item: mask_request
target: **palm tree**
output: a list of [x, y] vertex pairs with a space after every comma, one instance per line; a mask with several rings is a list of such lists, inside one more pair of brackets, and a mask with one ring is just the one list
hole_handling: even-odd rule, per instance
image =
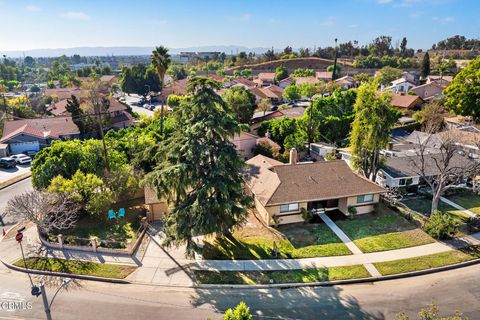
[[[171, 62], [170, 56], [168, 53], [168, 49], [163, 46], [160, 46], [155, 48], [156, 49], [152, 52], [151, 61], [152, 65], [154, 66], [157, 72], [163, 91], [164, 80], [166, 72]], [[160, 131], [160, 135], [162, 135], [163, 131], [164, 106], [165, 102], [162, 99], [161, 112]]]

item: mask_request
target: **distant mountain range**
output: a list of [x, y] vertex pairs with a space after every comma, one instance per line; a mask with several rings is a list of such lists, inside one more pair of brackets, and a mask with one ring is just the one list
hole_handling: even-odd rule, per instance
[[[154, 47], [76, 47], [72, 48], [40, 49], [25, 50], [23, 51], [4, 51], [0, 50], [0, 55], [6, 55], [10, 57], [20, 57], [24, 56], [41, 57], [55, 57], [63, 55], [71, 56], [75, 54], [78, 54], [82, 56], [104, 56], [147, 55], [151, 54]], [[270, 49], [261, 47], [250, 48], [242, 46], [229, 45], [231, 46], [203, 46], [179, 48], [169, 48], [171, 54], [178, 54], [181, 52], [195, 51], [193, 52], [212, 51], [224, 52], [227, 54], [235, 54], [242, 51], [249, 52], [253, 52], [260, 55]]]

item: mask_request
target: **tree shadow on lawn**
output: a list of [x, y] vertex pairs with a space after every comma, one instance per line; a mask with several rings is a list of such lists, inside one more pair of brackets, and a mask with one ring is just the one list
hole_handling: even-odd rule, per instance
[[330, 287], [302, 288], [278, 289], [251, 289], [247, 290], [235, 289], [197, 289], [195, 293], [191, 298], [191, 302], [194, 307], [201, 307], [205, 305], [212, 305], [219, 313], [223, 313], [229, 308], [233, 308], [242, 301], [246, 303], [255, 319], [368, 319], [377, 320], [386, 319], [385, 315], [380, 312], [373, 313], [363, 310], [356, 298], [352, 296], [341, 296], [342, 288], [337, 286]]

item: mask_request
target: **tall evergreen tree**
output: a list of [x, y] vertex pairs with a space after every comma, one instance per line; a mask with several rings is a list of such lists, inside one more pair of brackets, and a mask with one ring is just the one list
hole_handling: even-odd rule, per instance
[[[167, 48], [163, 46], [160, 46], [155, 48], [156, 49], [152, 52], [151, 61], [152, 65], [154, 66], [156, 70], [163, 90], [165, 75], [169, 66], [171, 62], [171, 59]], [[161, 113], [160, 126], [160, 135], [162, 135], [163, 131], [164, 107], [166, 101], [162, 101]]]
[[92, 133], [94, 125], [92, 119], [88, 113], [82, 110], [79, 102], [76, 96], [72, 95], [71, 98], [67, 100], [66, 110], [71, 114], [73, 122], [76, 124], [80, 132], [80, 136], [82, 139], [86, 137]]
[[423, 78], [425, 78], [429, 75], [431, 70], [430, 67], [430, 59], [429, 54], [430, 53], [426, 52], [423, 58], [421, 65], [421, 69], [420, 71]]
[[381, 165], [380, 151], [385, 148], [389, 140], [390, 131], [400, 116], [399, 112], [390, 106], [391, 95], [387, 93], [379, 94], [377, 92], [378, 83], [375, 81], [371, 83], [365, 83], [360, 86], [357, 92], [357, 96], [354, 108], [355, 117], [352, 126], [350, 137], [350, 145], [353, 156], [353, 164], [364, 176], [374, 181], [377, 173]]
[[164, 221], [165, 245], [187, 242], [187, 254], [191, 255], [196, 246], [193, 237], [204, 234], [215, 233], [219, 235], [229, 234], [232, 227], [245, 221], [247, 214], [247, 209], [251, 204], [251, 198], [245, 194], [242, 173], [244, 163], [237, 153], [230, 139], [243, 128], [237, 120], [235, 114], [214, 90], [221, 88], [219, 83], [207, 78], [193, 78], [187, 88], [192, 96], [182, 101], [180, 107], [175, 109], [174, 114], [176, 127], [173, 134], [159, 150], [159, 159], [163, 159], [148, 176], [149, 183], [156, 191], [158, 196], [166, 199], [173, 206]]

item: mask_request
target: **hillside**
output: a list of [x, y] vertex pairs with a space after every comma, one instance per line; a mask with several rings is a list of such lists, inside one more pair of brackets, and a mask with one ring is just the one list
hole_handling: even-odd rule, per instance
[[[326, 69], [330, 65], [334, 63], [334, 59], [328, 59], [313, 57], [306, 57], [304, 58], [297, 58], [281, 60], [277, 60], [254, 64], [239, 66], [232, 67], [225, 70], [228, 73], [241, 69], [251, 69], [256, 73], [261, 71], [264, 72], [272, 72], [281, 65], [285, 66], [292, 73], [296, 68], [306, 68], [318, 70]], [[339, 58], [338, 63], [351, 67], [351, 62], [345, 62], [342, 58], [342, 62]]]

